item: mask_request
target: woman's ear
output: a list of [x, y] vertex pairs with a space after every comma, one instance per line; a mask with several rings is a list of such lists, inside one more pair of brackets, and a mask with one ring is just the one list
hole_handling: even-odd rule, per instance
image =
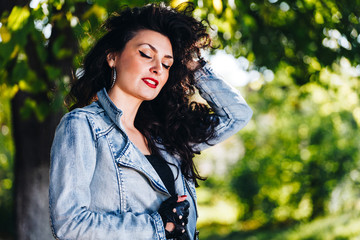
[[110, 68], [116, 67], [115, 66], [115, 59], [116, 57], [114, 52], [110, 52], [109, 54], [108, 52], [106, 59]]

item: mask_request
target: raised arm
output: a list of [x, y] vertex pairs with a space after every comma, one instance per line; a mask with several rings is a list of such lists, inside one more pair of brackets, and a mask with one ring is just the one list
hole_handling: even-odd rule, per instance
[[232, 87], [218, 76], [214, 72], [209, 64], [205, 64], [202, 68], [198, 69], [195, 73], [196, 85], [202, 98], [204, 98], [211, 107], [215, 113], [213, 117], [218, 119], [219, 123], [215, 130], [216, 130], [215, 136], [209, 142], [209, 144], [203, 143], [196, 145], [195, 149], [199, 151], [216, 144], [226, 139], [234, 134], [244, 127], [248, 123], [252, 116], [252, 111], [238, 90]]
[[[165, 233], [161, 218], [158, 212], [139, 214], [134, 214], [130, 212], [120, 213], [120, 210], [90, 209], [91, 199], [91, 192], [90, 187], [94, 174], [96, 163], [96, 140], [86, 115], [71, 112], [63, 118], [57, 129], [54, 140], [51, 153], [50, 186], [49, 196], [50, 206], [50, 211], [53, 234], [58, 239], [129, 239], [165, 239]], [[104, 200], [110, 196], [103, 196]]]

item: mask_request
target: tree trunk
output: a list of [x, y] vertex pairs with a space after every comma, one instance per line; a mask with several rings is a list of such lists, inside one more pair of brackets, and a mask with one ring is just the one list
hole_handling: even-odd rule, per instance
[[21, 240], [25, 239], [30, 240], [45, 240], [53, 239], [49, 222], [48, 187], [49, 189], [49, 155], [55, 129], [59, 121], [61, 114], [50, 114], [42, 123], [32, 114], [29, 118], [25, 119], [21, 116], [21, 108], [29, 94], [19, 91], [12, 101], [12, 112], [14, 141], [16, 150], [15, 157], [15, 214], [17, 239]]
[[[63, 108], [59, 109], [49, 114], [43, 122], [39, 121], [33, 112], [27, 119], [22, 117], [21, 110], [27, 98], [35, 100], [39, 104], [47, 103], [50, 108], [51, 97], [45, 92], [36, 95], [19, 91], [12, 100], [11, 105], [12, 106], [13, 136], [15, 147], [15, 164], [14, 168], [15, 176], [15, 184], [14, 190], [15, 196], [15, 211], [16, 239], [23, 240], [45, 240], [53, 239], [49, 221], [49, 203], [48, 199], [50, 150], [55, 130], [63, 113]], [[57, 94], [59, 82], [63, 78], [57, 75], [57, 79], [50, 79], [44, 67], [44, 62], [48, 65], [60, 70], [62, 76], [72, 76], [71, 70], [74, 57], [79, 51], [76, 37], [70, 23], [65, 16], [68, 10], [66, 7], [59, 10], [53, 8], [51, 13], [63, 17], [57, 17], [51, 22], [52, 26], [51, 36], [47, 43], [38, 42], [38, 40], [33, 34], [29, 33], [27, 37], [27, 42], [24, 49], [27, 57], [27, 63], [30, 69], [37, 75], [37, 79], [45, 83], [49, 92]], [[10, 1], [0, 1], [0, 14], [7, 10], [8, 12], [16, 5], [23, 6], [30, 3], [26, 0], [12, 0]], [[64, 38], [61, 45], [61, 49], [65, 49], [71, 52], [71, 56], [63, 57], [58, 57], [54, 51], [54, 45], [60, 37]], [[76, 5], [76, 13], [81, 14], [91, 5], [85, 3], [80, 3]], [[45, 62], [38, 54], [37, 47], [43, 47], [47, 51]], [[11, 75], [13, 69], [8, 69]], [[13, 79], [14, 83], [20, 79]]]

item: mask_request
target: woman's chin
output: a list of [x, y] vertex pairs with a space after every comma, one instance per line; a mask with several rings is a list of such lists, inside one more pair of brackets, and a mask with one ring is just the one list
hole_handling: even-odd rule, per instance
[[141, 96], [140, 100], [141, 99], [143, 101], [150, 101], [154, 100], [157, 96], [159, 94], [153, 94], [149, 95], [145, 95]]

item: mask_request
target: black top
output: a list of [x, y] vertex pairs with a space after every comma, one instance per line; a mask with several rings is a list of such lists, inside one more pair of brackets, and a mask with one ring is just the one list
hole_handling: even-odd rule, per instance
[[160, 177], [165, 186], [171, 195], [174, 196], [176, 195], [175, 190], [175, 182], [173, 174], [168, 164], [161, 156], [155, 155], [145, 155], [148, 160], [156, 171]]

